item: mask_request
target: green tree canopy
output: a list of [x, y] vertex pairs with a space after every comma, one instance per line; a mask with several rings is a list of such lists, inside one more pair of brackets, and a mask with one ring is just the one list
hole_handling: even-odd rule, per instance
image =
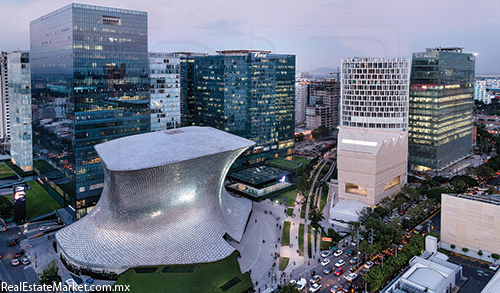
[[40, 282], [39, 280], [40, 285], [51, 285], [54, 281], [57, 283], [61, 282], [62, 280], [61, 276], [58, 274], [59, 268], [56, 263], [55, 259], [50, 262], [47, 265], [41, 274], [39, 274], [40, 278]]

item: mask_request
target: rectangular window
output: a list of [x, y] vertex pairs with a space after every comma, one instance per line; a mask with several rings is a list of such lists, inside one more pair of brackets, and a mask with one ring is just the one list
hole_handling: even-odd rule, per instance
[[120, 17], [104, 16], [103, 14], [102, 18], [102, 22], [103, 24], [112, 25], [121, 25], [121, 19]]
[[351, 193], [363, 196], [367, 196], [367, 187], [365, 186], [360, 186], [356, 184], [350, 183], [346, 183], [345, 186], [345, 192], [347, 193]]

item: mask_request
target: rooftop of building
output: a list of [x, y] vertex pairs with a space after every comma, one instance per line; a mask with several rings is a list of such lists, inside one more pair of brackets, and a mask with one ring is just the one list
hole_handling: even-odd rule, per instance
[[258, 166], [252, 167], [232, 172], [227, 175], [228, 178], [259, 188], [263, 187], [263, 186], [277, 181], [285, 176], [293, 174], [294, 172], [267, 165], [262, 165]]
[[485, 194], [446, 194], [446, 195], [455, 197], [460, 198], [477, 201], [490, 204], [499, 205], [500, 205], [500, 194], [491, 195]]
[[124, 171], [145, 169], [202, 157], [239, 149], [244, 149], [255, 144], [254, 142], [226, 132], [209, 127], [200, 127], [192, 126], [172, 130], [153, 132], [129, 136], [109, 141], [95, 146], [96, 151], [105, 164], [107, 169], [115, 171]]
[[464, 48], [462, 47], [444, 47], [438, 46], [440, 47], [426, 48], [426, 52], [440, 51], [449, 52], [453, 52], [462, 53]]
[[249, 50], [244, 49], [240, 50], [226, 50], [216, 51], [217, 54], [224, 55], [232, 55], [236, 54], [237, 55], [242, 54], [257, 53], [266, 54], [270, 54], [271, 52], [272, 51], [260, 50]]

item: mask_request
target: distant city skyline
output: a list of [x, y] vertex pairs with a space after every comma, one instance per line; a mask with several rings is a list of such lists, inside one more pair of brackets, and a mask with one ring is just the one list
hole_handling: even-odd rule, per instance
[[[500, 74], [500, 60], [497, 56], [494, 36], [500, 24], [495, 12], [500, 12], [500, 2], [488, 1], [472, 5], [470, 1], [433, 1], [427, 0], [415, 2], [391, 1], [315, 1], [314, 5], [303, 2], [269, 2], [260, 1], [246, 2], [212, 1], [208, 2], [193, 0], [187, 6], [185, 2], [113, 0], [104, 1], [89, 0], [75, 2], [86, 4], [147, 11], [149, 19], [149, 43], [148, 50], [157, 52], [188, 51], [212, 53], [219, 50], [248, 49], [270, 50], [274, 53], [287, 53], [297, 55], [297, 71], [311, 71], [321, 67], [337, 68], [341, 59], [355, 56], [366, 57], [411, 57], [411, 53], [424, 51], [428, 47], [464, 46], [464, 52], [477, 52], [476, 74]], [[28, 1], [0, 0], [3, 16], [0, 22], [0, 51], [29, 50], [29, 22], [73, 2], [68, 0]]]

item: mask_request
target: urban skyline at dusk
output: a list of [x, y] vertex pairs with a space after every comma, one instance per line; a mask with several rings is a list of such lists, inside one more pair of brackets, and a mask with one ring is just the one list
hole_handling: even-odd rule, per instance
[[[495, 11], [500, 11], [500, 4], [490, 0], [482, 5], [471, 5], [467, 1], [442, 2], [421, 1], [417, 3], [406, 3], [398, 1], [371, 2], [367, 1], [320, 1], [310, 5], [304, 2], [282, 3], [257, 2], [234, 3], [220, 0], [208, 3], [194, 1], [188, 6], [179, 2], [142, 1], [117, 1], [111, 0], [104, 3], [96, 1], [84, 1], [79, 3], [148, 11], [149, 51], [159, 52], [186, 51], [213, 53], [218, 50], [249, 49], [269, 50], [297, 55], [297, 71], [310, 71], [323, 67], [334, 68], [340, 66], [340, 59], [348, 57], [411, 57], [411, 53], [424, 51], [428, 47], [464, 46], [464, 52], [477, 52], [476, 74], [497, 74], [500, 60], [495, 60], [496, 50], [491, 38], [500, 21], [493, 16]], [[45, 1], [0, 1], [4, 15], [0, 24], [0, 46], [6, 51], [29, 49], [29, 22], [41, 16], [72, 2], [67, 0]]]

